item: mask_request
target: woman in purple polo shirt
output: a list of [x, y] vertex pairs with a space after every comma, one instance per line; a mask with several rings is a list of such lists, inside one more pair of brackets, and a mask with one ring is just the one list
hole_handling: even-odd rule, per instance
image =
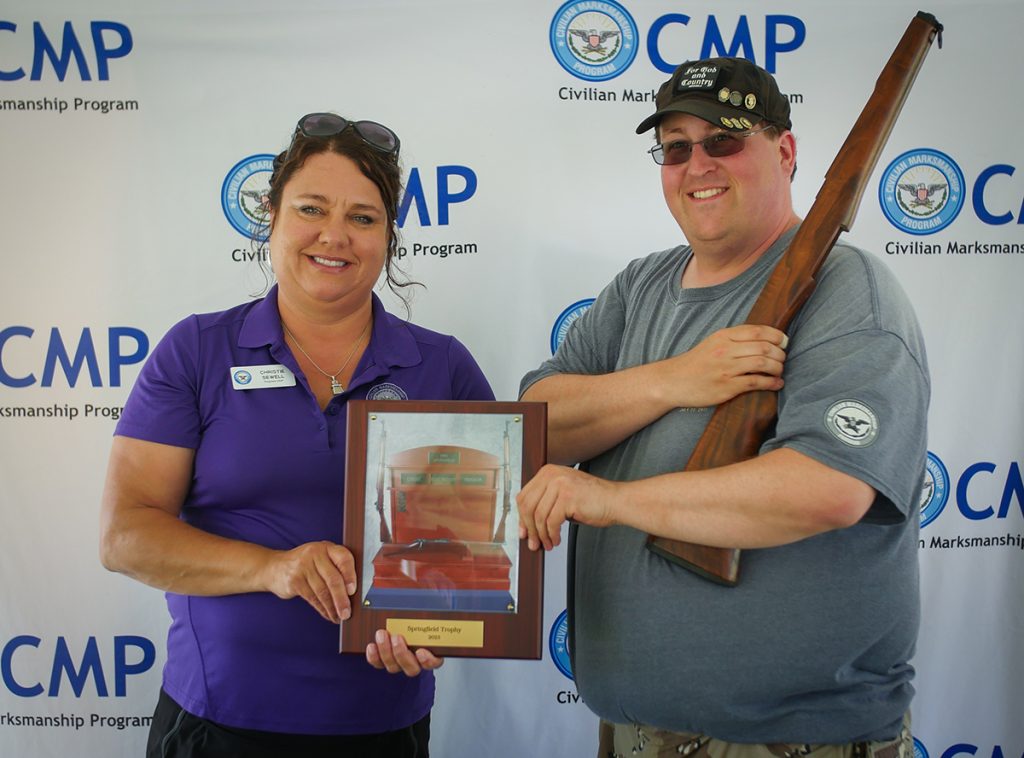
[[172, 328], [153, 352], [139, 376], [115, 432], [102, 508], [101, 555], [104, 566], [166, 591], [171, 618], [163, 684], [149, 739], [148, 756], [426, 756], [437, 656], [381, 634], [363, 657], [337, 654], [338, 623], [348, 617], [356, 582], [352, 553], [342, 544], [340, 502], [344, 487], [346, 409], [349, 398], [378, 398], [493, 400], [493, 393], [475, 361], [457, 340], [408, 323], [388, 313], [372, 290], [382, 276], [397, 293], [392, 264], [397, 249], [396, 222], [400, 189], [399, 139], [389, 128], [370, 121], [352, 122], [333, 114], [310, 114], [300, 119], [290, 146], [275, 159], [269, 194], [271, 262], [277, 281], [264, 298], [219, 313], [190, 316]]

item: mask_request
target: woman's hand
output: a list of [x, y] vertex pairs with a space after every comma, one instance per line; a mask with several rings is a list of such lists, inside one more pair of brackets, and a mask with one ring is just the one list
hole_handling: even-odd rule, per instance
[[323, 618], [334, 623], [346, 620], [351, 614], [350, 596], [356, 592], [356, 575], [353, 556], [345, 546], [325, 541], [307, 543], [286, 551], [275, 551], [267, 563], [264, 574], [267, 589], [281, 599], [300, 597], [313, 607]]
[[390, 673], [403, 672], [406, 676], [415, 677], [425, 670], [434, 670], [443, 665], [444, 659], [433, 655], [430, 651], [424, 648], [419, 648], [414, 651], [410, 650], [404, 638], [400, 635], [391, 636], [385, 629], [377, 630], [375, 637], [376, 642], [368, 645], [366, 649], [366, 660], [377, 669], [385, 669]]

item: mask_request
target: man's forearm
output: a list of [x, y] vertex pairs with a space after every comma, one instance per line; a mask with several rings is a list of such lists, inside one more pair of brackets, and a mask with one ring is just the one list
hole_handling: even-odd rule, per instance
[[538, 381], [525, 392], [522, 399], [548, 402], [549, 458], [552, 462], [571, 464], [590, 459], [606, 451], [677, 407], [697, 408], [716, 405], [744, 392], [755, 390], [780, 390], [786, 335], [767, 326], [740, 325], [715, 332], [689, 351], [658, 361], [600, 375], [557, 374]]
[[714, 469], [669, 474], [622, 484], [624, 491], [613, 509], [615, 521], [655, 535], [717, 547], [758, 548], [784, 544], [857, 523], [874, 501], [876, 491], [864, 482], [822, 464], [801, 453], [783, 448], [747, 461]]
[[560, 374], [547, 377], [532, 385], [522, 396], [523, 401], [544, 401], [548, 403], [548, 458], [552, 462], [570, 465], [590, 459], [610, 449], [674, 408], [667, 400], [659, 397], [650, 378], [651, 366], [640, 366], [603, 375]]
[[543, 545], [547, 550], [560, 543], [562, 524], [569, 519], [594, 527], [627, 526], [652, 535], [714, 547], [757, 548], [777, 546], [858, 523], [877, 496], [872, 486], [793, 450], [779, 449], [740, 463], [709, 470], [676, 472], [628, 482], [609, 481], [565, 466], [545, 465], [516, 496], [520, 512], [520, 535], [528, 538], [531, 550]]

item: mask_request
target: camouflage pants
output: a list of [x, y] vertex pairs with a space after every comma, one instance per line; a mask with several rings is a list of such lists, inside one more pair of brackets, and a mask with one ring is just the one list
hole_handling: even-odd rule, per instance
[[702, 735], [670, 732], [638, 724], [624, 725], [601, 720], [599, 736], [598, 758], [664, 758], [682, 756], [689, 758], [802, 758], [806, 756], [813, 758], [913, 758], [914, 750], [910, 727], [910, 712], [904, 715], [900, 736], [888, 741], [839, 744], [749, 744], [729, 743]]

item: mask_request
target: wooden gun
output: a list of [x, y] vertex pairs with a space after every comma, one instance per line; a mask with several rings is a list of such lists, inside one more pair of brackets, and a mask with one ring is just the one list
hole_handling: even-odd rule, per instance
[[510, 454], [509, 423], [506, 421], [503, 442], [503, 452], [504, 456], [503, 469], [503, 507], [500, 522], [496, 530], [492, 541], [495, 543], [504, 543], [505, 539], [506, 523], [511, 507], [510, 491], [511, 487]]
[[[841, 232], [850, 230], [866, 185], [934, 38], [938, 35], [940, 49], [942, 26], [931, 13], [917, 12], [876, 82], [875, 89], [833, 162], [805, 220], [769, 278], [748, 316], [747, 323], [770, 325], [784, 331], [817, 286], [814, 279]], [[754, 458], [777, 417], [777, 397], [774, 391], [751, 391], [718, 406], [686, 465], [685, 471], [704, 470]], [[737, 584], [739, 572], [740, 549], [704, 546], [650, 535], [647, 546], [650, 550], [711, 580], [729, 586]]]
[[385, 456], [386, 458], [386, 429], [382, 424], [380, 447], [380, 459], [378, 469], [376, 484], [376, 508], [379, 518], [379, 538], [382, 544], [387, 544], [391, 542], [391, 536], [387, 524], [385, 516], [385, 489], [386, 467]]

